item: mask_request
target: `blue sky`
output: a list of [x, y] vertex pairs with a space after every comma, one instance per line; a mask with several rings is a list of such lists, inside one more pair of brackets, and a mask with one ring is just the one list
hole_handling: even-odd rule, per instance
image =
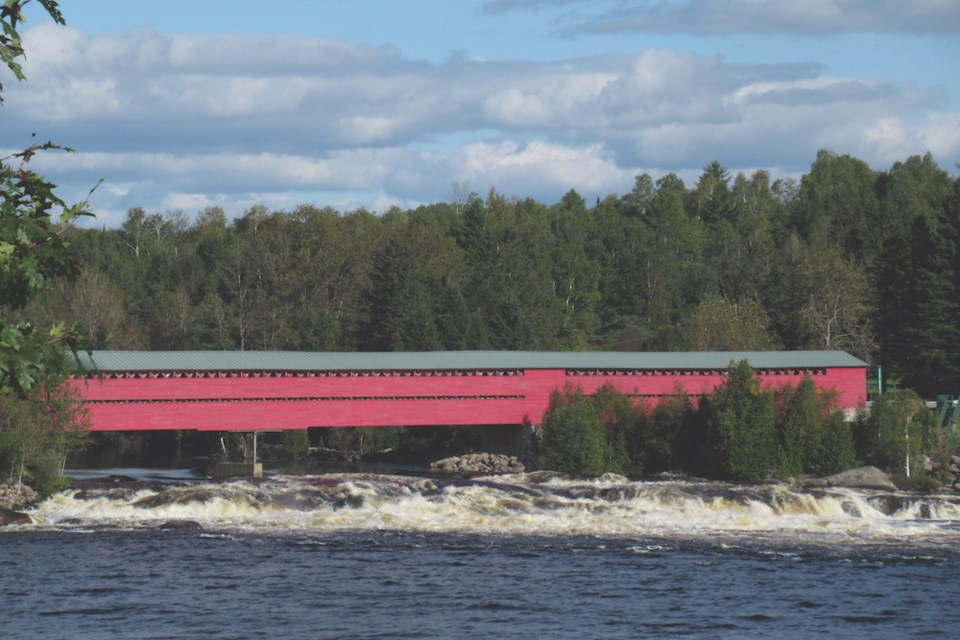
[[75, 155], [46, 155], [38, 165], [72, 199], [82, 198], [99, 177], [105, 180], [91, 198], [98, 225], [118, 225], [129, 207], [194, 214], [207, 206], [221, 205], [232, 218], [257, 203], [284, 210], [305, 202], [347, 210], [363, 206], [375, 212], [451, 199], [455, 182], [483, 195], [490, 189], [552, 203], [573, 187], [588, 199], [630, 191], [637, 173], [676, 173], [690, 183], [715, 158], [735, 173], [767, 168], [776, 178], [806, 172], [820, 147], [860, 157], [878, 170], [927, 150], [951, 173], [960, 157], [960, 3], [953, 0], [474, 0], [274, 0], [270, 2], [241, 0], [66, 0], [60, 3], [69, 27], [55, 27], [34, 10], [26, 32], [28, 83], [4, 81], [6, 102], [0, 113], [0, 154], [26, 145], [31, 132], [77, 149]]

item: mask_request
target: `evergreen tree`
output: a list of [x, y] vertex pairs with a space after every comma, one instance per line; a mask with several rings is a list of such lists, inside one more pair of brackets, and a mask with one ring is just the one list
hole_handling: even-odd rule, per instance
[[584, 475], [599, 475], [605, 471], [605, 452], [607, 447], [604, 431], [597, 410], [583, 394], [580, 389], [555, 390], [541, 428], [540, 456], [537, 464], [538, 468]]
[[909, 347], [902, 354], [907, 374], [905, 381], [907, 385], [928, 396], [960, 389], [960, 288], [960, 277], [960, 225], [957, 218], [952, 219], [944, 213], [933, 220], [922, 217], [915, 218], [911, 240], [913, 259], [910, 268], [906, 294], [917, 303], [907, 310], [906, 327], [901, 331]]
[[370, 285], [364, 296], [366, 312], [358, 341], [362, 348], [375, 351], [434, 350], [439, 349], [439, 339], [434, 318], [433, 300], [423, 283], [422, 275], [416, 271], [416, 255], [410, 238], [402, 231], [391, 234], [380, 254], [376, 255]]
[[815, 385], [812, 379], [808, 376], [795, 388], [787, 387], [780, 393], [783, 400], [783, 413], [777, 424], [777, 431], [780, 450], [779, 476], [789, 477], [801, 474], [815, 459], [819, 449], [822, 418]]
[[845, 420], [842, 412], [832, 412], [827, 416], [822, 428], [819, 447], [816, 459], [808, 459], [807, 467], [809, 471], [825, 476], [836, 474], [856, 466], [856, 456], [853, 435], [850, 423]]
[[716, 159], [705, 167], [692, 194], [696, 215], [708, 225], [715, 225], [722, 222], [732, 222], [736, 216], [736, 206], [728, 184], [730, 179], [729, 172]]
[[831, 411], [829, 395], [818, 391], [812, 378], [806, 377], [795, 387], [787, 387], [780, 394], [782, 401], [782, 413], [777, 426], [780, 449], [780, 475], [784, 477], [795, 476], [802, 473], [829, 475], [845, 470], [855, 465], [855, 456], [852, 432], [840, 411]]
[[[684, 468], [694, 473], [697, 456], [690, 456], [688, 461], [684, 453], [690, 422], [695, 413], [689, 396], [679, 391], [676, 395], [662, 397], [645, 420], [641, 430], [639, 451], [635, 456], [642, 462], [642, 468], [645, 473], [658, 473]], [[699, 444], [690, 448], [699, 448]]]
[[778, 462], [778, 447], [775, 422], [776, 412], [773, 395], [760, 388], [760, 383], [749, 364], [745, 360], [729, 366], [727, 378], [715, 392], [710, 403], [710, 426], [719, 458], [720, 470], [724, 478], [740, 480], [760, 480], [776, 469]]
[[635, 439], [640, 427], [640, 412], [636, 409], [628, 396], [620, 392], [611, 383], [605, 383], [597, 391], [593, 398], [592, 403], [598, 414], [602, 425], [605, 437], [604, 460], [604, 471], [623, 474], [640, 471], [639, 467], [633, 463], [628, 452], [628, 442]]

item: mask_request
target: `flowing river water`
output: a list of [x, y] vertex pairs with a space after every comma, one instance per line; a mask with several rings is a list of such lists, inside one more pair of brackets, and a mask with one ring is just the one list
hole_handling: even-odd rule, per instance
[[960, 497], [771, 485], [746, 486], [679, 480], [637, 482], [614, 476], [589, 480], [539, 473], [466, 479], [365, 474], [273, 475], [262, 481], [180, 482], [86, 480], [29, 511], [33, 524], [0, 528], [0, 634], [5, 638], [461, 638], [473, 637], [588, 638], [683, 637], [806, 638], [825, 633], [834, 638], [952, 636], [960, 626]]

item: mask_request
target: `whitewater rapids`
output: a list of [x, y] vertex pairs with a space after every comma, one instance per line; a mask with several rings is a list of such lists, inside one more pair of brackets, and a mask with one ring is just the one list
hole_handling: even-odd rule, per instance
[[592, 480], [542, 472], [458, 480], [369, 474], [348, 474], [305, 476], [279, 475], [261, 481], [197, 482], [171, 484], [132, 482], [118, 484], [89, 482], [51, 497], [28, 512], [34, 523], [28, 528], [97, 530], [154, 528], [171, 521], [190, 521], [209, 531], [390, 531], [495, 535], [699, 538], [765, 538], [830, 543], [896, 543], [924, 541], [936, 544], [960, 543], [960, 498], [893, 492], [798, 487], [784, 484], [746, 486], [684, 480], [634, 481], [611, 475]]

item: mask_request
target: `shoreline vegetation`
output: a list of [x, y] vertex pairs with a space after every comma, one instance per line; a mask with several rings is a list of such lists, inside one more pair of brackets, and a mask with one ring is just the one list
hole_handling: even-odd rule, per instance
[[946, 429], [918, 395], [910, 391], [894, 391], [875, 398], [869, 411], [861, 410], [852, 422], [846, 422], [842, 412], [837, 411], [830, 392], [819, 392], [809, 377], [796, 386], [764, 389], [747, 361], [730, 364], [725, 382], [710, 396], [694, 398], [681, 394], [663, 399], [650, 410], [610, 387], [601, 388], [594, 396], [585, 396], [577, 387], [555, 391], [537, 439], [537, 467], [593, 476], [607, 471], [632, 476], [679, 470], [713, 480], [748, 481], [794, 478], [806, 475], [818, 477], [832, 476], [857, 466], [876, 466], [890, 473], [899, 488], [916, 490], [957, 489], [951, 466], [957, 450]]

